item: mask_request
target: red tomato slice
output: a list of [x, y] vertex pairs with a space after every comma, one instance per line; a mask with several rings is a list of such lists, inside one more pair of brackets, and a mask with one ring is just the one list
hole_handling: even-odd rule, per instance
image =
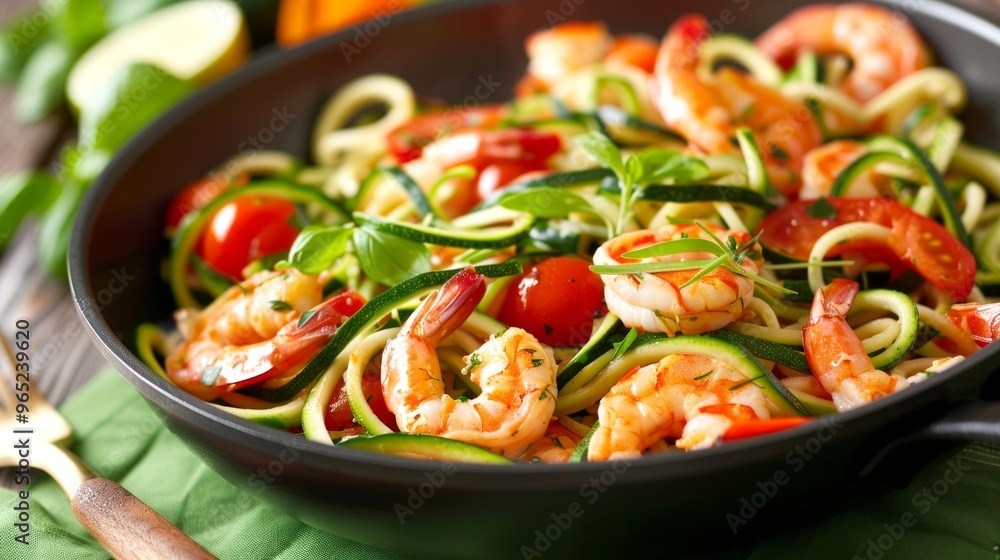
[[472, 127], [485, 128], [494, 126], [502, 119], [507, 109], [499, 105], [487, 105], [471, 109], [454, 108], [431, 111], [418, 116], [389, 133], [387, 137], [388, 151], [402, 164], [420, 157], [424, 146], [453, 131]]
[[526, 268], [523, 274], [515, 278], [508, 290], [500, 310], [498, 320], [510, 326], [519, 327], [530, 333], [543, 342], [555, 346], [580, 346], [586, 343], [591, 334], [594, 318], [607, 312], [603, 299], [604, 286], [600, 276], [590, 271], [586, 261], [574, 257], [562, 256], [548, 258]]
[[975, 281], [975, 257], [944, 226], [931, 219], [916, 213], [901, 203], [885, 198], [826, 198], [836, 212], [836, 218], [820, 218], [811, 216], [807, 210], [817, 201], [795, 201], [767, 215], [758, 228], [762, 245], [800, 260], [807, 260], [814, 244], [823, 234], [842, 224], [863, 221], [879, 224], [891, 228], [888, 243], [882, 244], [868, 240], [850, 241], [839, 245], [828, 253], [828, 257], [856, 253], [862, 255], [867, 262], [886, 262], [894, 271], [912, 269], [933, 285], [946, 292], [956, 301], [963, 301], [968, 295]]
[[485, 200], [493, 193], [509, 185], [522, 176], [528, 173], [547, 170], [547, 166], [543, 163], [537, 162], [498, 162], [486, 166], [479, 175], [476, 190], [481, 200]]
[[[349, 405], [344, 381], [342, 379], [335, 389], [325, 415], [325, 424], [328, 430], [335, 431], [347, 430], [359, 426], [354, 421], [354, 417]], [[362, 377], [362, 389], [366, 399], [374, 414], [388, 427], [394, 431], [398, 431], [394, 414], [389, 411], [383, 397], [379, 373], [366, 371]]]
[[242, 270], [249, 263], [265, 256], [290, 249], [299, 231], [288, 223], [296, 211], [295, 205], [288, 201], [248, 196], [237, 198], [221, 207], [210, 220], [199, 246], [199, 255], [212, 268], [233, 278], [242, 279]]

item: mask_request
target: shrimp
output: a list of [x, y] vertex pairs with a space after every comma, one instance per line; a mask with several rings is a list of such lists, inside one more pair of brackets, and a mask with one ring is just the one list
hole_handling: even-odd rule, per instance
[[[863, 143], [850, 140], [838, 140], [819, 146], [805, 154], [802, 171], [802, 186], [799, 192], [799, 198], [805, 200], [817, 199], [829, 195], [838, 176], [850, 165], [869, 151]], [[852, 183], [851, 192], [852, 197], [878, 197], [885, 190], [879, 186], [876, 174], [870, 169], [865, 171]]]
[[537, 463], [566, 463], [580, 442], [581, 438], [558, 423], [553, 417], [543, 437], [531, 444], [521, 456], [519, 461]]
[[603, 23], [593, 22], [569, 21], [531, 35], [526, 39], [525, 47], [529, 60], [527, 74], [517, 86], [519, 96], [548, 91], [557, 83], [574, 73], [597, 64], [603, 64], [610, 68], [630, 68], [640, 70], [646, 74], [651, 72], [655, 61], [657, 49], [655, 41], [643, 35], [629, 34], [613, 37]]
[[928, 52], [916, 30], [903, 18], [886, 8], [863, 3], [841, 5], [821, 4], [800, 8], [772, 26], [756, 40], [756, 45], [765, 53], [780, 63], [791, 64], [798, 55], [808, 50], [821, 55], [842, 54], [852, 59], [853, 68], [840, 85], [845, 93], [859, 102], [866, 102], [902, 78], [930, 64]]
[[[238, 286], [233, 286], [202, 311], [182, 310], [177, 315], [178, 328], [186, 338], [166, 359], [166, 370], [172, 382], [204, 400], [212, 400], [224, 393], [286, 373], [296, 366], [304, 364], [332, 338], [340, 325], [365, 302], [361, 296], [349, 291], [323, 302], [322, 284], [317, 277], [289, 270], [274, 272], [262, 272], [252, 276]], [[297, 320], [309, 309], [314, 313], [300, 326]]]
[[844, 411], [896, 392], [908, 386], [906, 379], [900, 376], [891, 375], [876, 369], [855, 332], [848, 324], [845, 318], [859, 290], [859, 283], [838, 277], [816, 293], [807, 325], [803, 329], [803, 345], [810, 368], [825, 390], [829, 392], [838, 411]]
[[600, 62], [609, 52], [614, 40], [603, 23], [573, 21], [560, 24], [549, 29], [534, 33], [527, 38], [525, 45], [529, 60], [527, 74], [517, 89], [522, 93], [538, 91], [546, 91], [561, 79], [576, 71]]
[[707, 20], [701, 15], [689, 15], [682, 18], [670, 28], [662, 43], [651, 83], [653, 100], [667, 126], [676, 130], [691, 144], [707, 153], [740, 154], [734, 139], [738, 128], [749, 126], [762, 150], [772, 181], [787, 195], [794, 191], [797, 182], [796, 175], [801, 167], [804, 154], [821, 143], [821, 132], [805, 104], [785, 98], [782, 94], [731, 68], [721, 68], [708, 83], [702, 81], [697, 71], [701, 45], [711, 33]]
[[948, 320], [964, 332], [968, 332], [979, 345], [983, 346], [1000, 339], [1000, 303], [981, 304], [977, 303], [954, 304], [947, 314]]
[[[605, 298], [610, 312], [618, 316], [626, 326], [640, 328], [648, 332], [664, 332], [671, 336], [679, 334], [698, 334], [723, 328], [732, 321], [740, 318], [753, 298], [753, 281], [724, 267], [720, 267], [688, 286], [684, 286], [699, 270], [684, 270], [637, 274], [601, 275], [605, 285]], [[691, 238], [712, 239], [698, 224], [667, 225], [657, 230], [642, 230], [624, 234], [608, 241], [598, 248], [594, 256], [594, 263], [598, 265], [616, 265], [626, 263], [713, 258], [714, 255], [690, 253], [641, 260], [624, 258], [622, 254], [657, 243], [687, 237]], [[751, 237], [745, 232], [726, 230], [718, 226], [702, 224], [722, 239], [732, 236], [738, 245], [747, 242]], [[756, 260], [745, 258], [739, 265], [748, 273], [756, 275], [763, 261], [759, 256]]]
[[480, 446], [510, 458], [516, 458], [531, 444], [543, 435], [554, 410], [557, 391], [555, 361], [550, 349], [537, 341], [534, 336], [518, 328], [511, 328], [489, 339], [476, 351], [465, 357], [466, 365], [462, 372], [483, 389], [480, 395], [466, 401], [456, 400], [446, 394], [435, 347], [465, 321], [485, 294], [484, 278], [469, 267], [457, 274], [439, 290], [426, 298], [404, 324], [399, 334], [387, 344], [383, 356], [381, 375], [385, 400], [402, 432], [437, 435]]
[[624, 377], [601, 399], [598, 410], [599, 426], [592, 435], [588, 449], [588, 461], [637, 458], [647, 448], [664, 438], [678, 438], [675, 445], [686, 450], [709, 447], [715, 444], [734, 423], [733, 416], [750, 419], [770, 419], [770, 414], [763, 391], [753, 383], [746, 383], [747, 377], [727, 364], [706, 355], [694, 354], [673, 354], [656, 363], [635, 368]]

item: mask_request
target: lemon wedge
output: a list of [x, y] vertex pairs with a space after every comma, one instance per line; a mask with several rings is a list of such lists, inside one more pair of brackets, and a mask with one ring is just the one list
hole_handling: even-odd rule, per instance
[[159, 66], [176, 77], [197, 86], [206, 84], [232, 71], [244, 62], [250, 52], [250, 40], [243, 13], [235, 3], [227, 0], [192, 0], [170, 6], [151, 14], [113, 32], [89, 49], [73, 67], [67, 82], [67, 99], [77, 111], [87, 103], [99, 84], [120, 68], [134, 62], [146, 62]]

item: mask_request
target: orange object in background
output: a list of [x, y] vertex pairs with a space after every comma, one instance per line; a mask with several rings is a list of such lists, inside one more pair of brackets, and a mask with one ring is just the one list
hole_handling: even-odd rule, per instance
[[282, 0], [277, 17], [276, 42], [283, 46], [292, 46], [322, 35], [377, 17], [384, 19], [386, 14], [394, 14], [420, 4], [423, 0]]

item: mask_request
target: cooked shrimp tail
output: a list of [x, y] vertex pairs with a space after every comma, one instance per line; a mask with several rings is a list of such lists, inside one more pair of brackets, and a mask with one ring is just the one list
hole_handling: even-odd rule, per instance
[[803, 329], [803, 346], [810, 367], [821, 384], [832, 396], [837, 409], [843, 411], [888, 395], [907, 386], [906, 381], [899, 376], [891, 376], [875, 368], [862, 343], [845, 318], [859, 290], [859, 285], [854, 281], [838, 278], [822, 289], [816, 292], [808, 323]]
[[480, 446], [513, 459], [544, 434], [555, 406], [555, 361], [549, 348], [542, 345], [530, 334], [519, 328], [510, 328], [489, 338], [479, 349], [466, 357], [463, 373], [483, 391], [472, 399], [455, 399], [446, 393], [436, 346], [459, 327], [473, 311], [485, 293], [483, 277], [469, 267], [454, 276], [439, 290], [424, 300], [403, 326], [397, 336], [386, 344], [382, 362], [382, 389], [388, 408], [395, 415], [400, 431], [445, 437]]
[[947, 318], [964, 332], [970, 333], [975, 341], [982, 346], [1000, 339], [1000, 303], [981, 304], [977, 303], [964, 303], [954, 305], [947, 314]]
[[486, 285], [483, 277], [470, 268], [466, 268], [454, 276], [440, 289], [427, 298], [427, 301], [418, 308], [411, 317], [415, 327], [428, 344], [435, 346], [442, 340], [457, 330], [471, 314], [485, 294]]

